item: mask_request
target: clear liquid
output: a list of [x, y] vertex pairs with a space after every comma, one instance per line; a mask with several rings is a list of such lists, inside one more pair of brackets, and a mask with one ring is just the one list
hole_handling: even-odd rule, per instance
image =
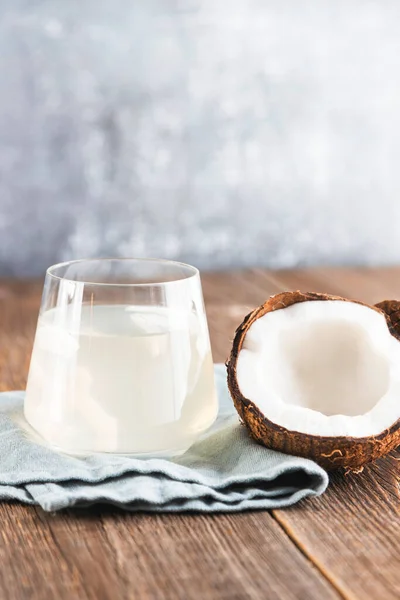
[[25, 403], [25, 415], [28, 421], [50, 444], [67, 451], [78, 452], [92, 451], [168, 455], [184, 452], [216, 419], [217, 407], [212, 358], [206, 326], [192, 313], [184, 313], [167, 308], [112, 305], [83, 306], [77, 318], [61, 308], [52, 309], [40, 315], [32, 356]]

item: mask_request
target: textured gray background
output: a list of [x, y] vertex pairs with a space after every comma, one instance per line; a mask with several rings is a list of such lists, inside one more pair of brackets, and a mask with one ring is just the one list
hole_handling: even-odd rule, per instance
[[274, 266], [325, 263], [365, 263], [400, 262], [400, 3], [396, 0], [141, 0], [0, 0], [0, 274], [39, 275], [48, 264], [75, 257], [103, 255], [162, 256], [181, 259], [209, 268], [255, 264]]

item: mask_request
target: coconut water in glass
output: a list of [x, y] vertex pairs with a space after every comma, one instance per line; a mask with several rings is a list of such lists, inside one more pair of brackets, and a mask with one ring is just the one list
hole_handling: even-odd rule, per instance
[[30, 425], [51, 445], [71, 453], [102, 452], [129, 453], [147, 456], [170, 456], [183, 453], [216, 420], [217, 408], [212, 357], [198, 270], [186, 265], [166, 261], [130, 259], [107, 259], [78, 261], [50, 267], [47, 274], [30, 367], [25, 403], [25, 416]]

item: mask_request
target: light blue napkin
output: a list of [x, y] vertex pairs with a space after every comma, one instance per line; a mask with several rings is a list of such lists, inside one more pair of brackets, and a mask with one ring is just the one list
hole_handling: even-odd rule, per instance
[[196, 511], [205, 512], [229, 512], [253, 509], [268, 509], [288, 506], [308, 496], [315, 496], [324, 492], [329, 481], [325, 471], [311, 460], [289, 456], [263, 448], [250, 439], [244, 427], [240, 424], [227, 390], [225, 366], [216, 364], [215, 371], [220, 403], [218, 419], [212, 428], [185, 454], [175, 459], [139, 459], [127, 456], [100, 454], [76, 457], [56, 452], [32, 439], [23, 428], [23, 404], [24, 392], [9, 392], [0, 394], [0, 500], [15, 500], [31, 504], [38, 504], [46, 511], [56, 511], [67, 507], [90, 505], [96, 503], [109, 503], [133, 511], [174, 512]]

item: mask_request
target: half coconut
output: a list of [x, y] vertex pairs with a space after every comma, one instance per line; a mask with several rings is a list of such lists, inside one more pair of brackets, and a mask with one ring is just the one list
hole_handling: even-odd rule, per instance
[[400, 303], [388, 300], [374, 307], [335, 296], [296, 292], [283, 293], [273, 297], [246, 317], [236, 332], [230, 357], [227, 364], [229, 389], [239, 415], [254, 439], [268, 447], [282, 452], [311, 458], [327, 469], [342, 467], [355, 469], [386, 454], [400, 444], [400, 342], [398, 338], [400, 314]]

